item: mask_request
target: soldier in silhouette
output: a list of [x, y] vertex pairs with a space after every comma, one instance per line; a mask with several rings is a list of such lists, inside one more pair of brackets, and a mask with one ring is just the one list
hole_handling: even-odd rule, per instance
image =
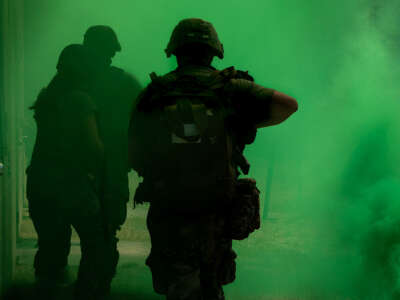
[[242, 154], [244, 146], [253, 143], [257, 129], [281, 123], [297, 110], [296, 99], [275, 90], [257, 85], [248, 73], [230, 68], [218, 70], [211, 66], [214, 55], [223, 59], [224, 51], [212, 23], [199, 19], [184, 19], [175, 27], [166, 50], [167, 56], [175, 55], [178, 63], [177, 69], [163, 76], [151, 75], [152, 81], [142, 93], [132, 114], [130, 126], [130, 165], [144, 178], [135, 195], [135, 203], [151, 202], [147, 220], [152, 245], [151, 252], [146, 262], [153, 274], [153, 285], [156, 292], [165, 295], [168, 300], [210, 300], [225, 299], [222, 286], [235, 280], [235, 254], [232, 248], [232, 239], [243, 239], [260, 226], [258, 190], [253, 179], [238, 179], [239, 169], [247, 175], [249, 166]]

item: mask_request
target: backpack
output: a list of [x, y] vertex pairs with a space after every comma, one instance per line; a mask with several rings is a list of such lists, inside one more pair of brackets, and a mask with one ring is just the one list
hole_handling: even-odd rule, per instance
[[236, 171], [232, 161], [233, 157], [232, 134], [226, 124], [226, 120], [230, 113], [229, 105], [220, 94], [220, 90], [228, 80], [234, 76], [235, 71], [232, 67], [221, 71], [216, 71], [206, 75], [193, 72], [189, 73], [173, 72], [163, 77], [151, 74], [150, 92], [138, 104], [138, 110], [146, 114], [146, 128], [141, 128], [146, 132], [147, 142], [140, 145], [146, 148], [142, 153], [146, 153], [147, 163], [145, 179], [137, 191], [135, 197], [135, 204], [150, 200], [154, 203], [158, 199], [162, 199], [157, 205], [173, 211], [199, 213], [203, 211], [217, 210], [222, 208], [232, 199], [235, 186]]

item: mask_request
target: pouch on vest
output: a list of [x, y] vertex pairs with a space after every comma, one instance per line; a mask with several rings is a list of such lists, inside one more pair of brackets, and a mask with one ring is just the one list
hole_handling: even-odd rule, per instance
[[248, 237], [251, 233], [260, 228], [260, 201], [259, 196], [260, 192], [256, 186], [256, 180], [249, 178], [244, 178], [237, 181], [234, 195], [227, 220], [225, 235], [230, 238], [237, 240], [242, 240]]
[[[152, 184], [163, 184], [164, 192], [160, 191], [161, 194], [168, 195], [165, 203], [158, 203], [158, 205], [165, 205], [166, 209], [185, 212], [198, 212], [211, 209], [216, 209], [228, 201], [233, 195], [235, 176], [235, 172], [232, 162], [232, 142], [230, 133], [226, 125], [227, 110], [219, 103], [218, 94], [214, 88], [217, 80], [209, 80], [210, 84], [202, 83], [193, 76], [190, 87], [186, 85], [187, 75], [184, 82], [178, 76], [175, 82], [169, 82], [167, 89], [156, 94], [167, 104], [151, 113], [157, 117], [153, 127], [148, 130], [148, 134], [154, 137], [154, 141], [152, 153], [152, 158], [156, 163], [150, 172], [158, 175], [152, 180]], [[153, 74], [153, 80], [160, 81], [156, 79]]]

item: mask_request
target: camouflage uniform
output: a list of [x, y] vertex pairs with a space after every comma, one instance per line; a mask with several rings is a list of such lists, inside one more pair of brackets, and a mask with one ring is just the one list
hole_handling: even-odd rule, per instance
[[[147, 224], [151, 238], [152, 248], [146, 263], [152, 271], [154, 288], [157, 293], [164, 294], [171, 300], [177, 299], [200, 300], [224, 299], [222, 285], [233, 282], [235, 278], [235, 253], [232, 249], [232, 229], [238, 226], [228, 221], [233, 214], [241, 214], [242, 209], [234, 210], [232, 201], [235, 197], [230, 185], [221, 188], [221, 184], [208, 184], [202, 188], [184, 189], [196, 174], [182, 174], [182, 178], [177, 179], [175, 170], [180, 161], [174, 162], [169, 159], [168, 149], [163, 149], [163, 143], [152, 128], [157, 121], [152, 116], [152, 112], [166, 105], [164, 98], [157, 102], [157, 95], [163, 87], [180, 86], [186, 91], [190, 90], [190, 86], [209, 81], [212, 77], [219, 78], [213, 88], [218, 97], [216, 105], [230, 112], [225, 124], [230, 127], [228, 118], [241, 121], [244, 127], [251, 128], [244, 134], [235, 134], [233, 124], [231, 130], [233, 143], [244, 148], [242, 144], [245, 134], [251, 133], [257, 123], [267, 119], [268, 103], [275, 91], [257, 85], [251, 81], [241, 78], [240, 73], [231, 68], [221, 72], [208, 65], [186, 63], [167, 75], [158, 78], [153, 75], [153, 81], [140, 95], [137, 106], [132, 115], [130, 127], [130, 164], [144, 178], [135, 195], [135, 202], [150, 202]], [[200, 19], [187, 19], [180, 22], [173, 32], [170, 42], [166, 50], [167, 56], [174, 54], [178, 56], [181, 49], [189, 45], [198, 44], [206, 45], [212, 56], [223, 58], [223, 48], [212, 25]], [[238, 176], [237, 163], [232, 160], [231, 165], [233, 181]], [[258, 199], [255, 186], [250, 193]], [[239, 233], [237, 237], [244, 238], [247, 233]], [[212, 162], [204, 161], [205, 167]], [[252, 228], [260, 224], [249, 224]], [[246, 140], [251, 143], [255, 138]]]
[[82, 138], [86, 139], [87, 135], [82, 135], [81, 121], [90, 115], [95, 115], [97, 109], [87, 92], [89, 76], [88, 69], [85, 64], [88, 56], [81, 45], [73, 45], [65, 48], [60, 57], [58, 67], [59, 71], [47, 88], [43, 89], [33, 107], [38, 130], [34, 149], [30, 165], [27, 171], [27, 193], [30, 215], [38, 235], [38, 250], [34, 260], [35, 273], [41, 298], [51, 297], [54, 287], [63, 282], [70, 248], [71, 225], [75, 228], [80, 238], [82, 255], [76, 287], [76, 299], [101, 299], [100, 287], [109, 271], [109, 254], [106, 245], [98, 191], [98, 184], [102, 171], [102, 161], [82, 145]]

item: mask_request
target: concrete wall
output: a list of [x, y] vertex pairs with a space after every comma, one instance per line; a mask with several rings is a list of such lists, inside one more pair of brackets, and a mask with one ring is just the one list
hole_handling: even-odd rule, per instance
[[0, 26], [1, 34], [1, 46], [0, 61], [1, 81], [0, 96], [1, 148], [0, 159], [4, 164], [4, 174], [0, 176], [0, 294], [11, 284], [13, 276], [15, 261], [15, 250], [17, 231], [17, 204], [23, 199], [24, 173], [24, 155], [22, 139], [22, 124], [24, 108], [23, 83], [23, 68], [24, 64], [23, 55], [23, 4], [22, 0], [2, 0], [0, 3], [1, 22]]

